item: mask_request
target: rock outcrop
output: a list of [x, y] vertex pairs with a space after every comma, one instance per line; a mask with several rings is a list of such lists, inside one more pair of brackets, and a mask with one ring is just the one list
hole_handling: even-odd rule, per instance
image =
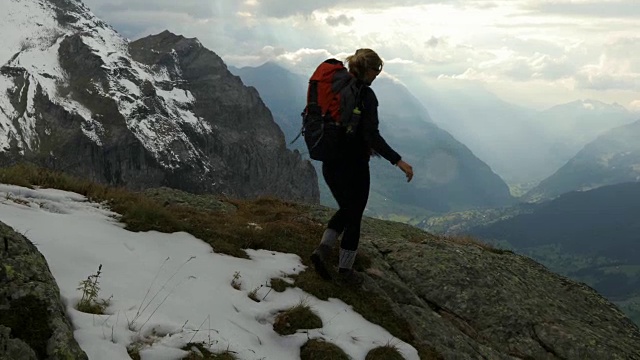
[[54, 360], [81, 360], [88, 358], [80, 348], [74, 338], [73, 331], [60, 298], [60, 291], [44, 257], [29, 240], [0, 221], [0, 235], [2, 239], [0, 254], [0, 359], [23, 360], [49, 359]]
[[435, 348], [444, 359], [621, 359], [640, 359], [640, 330], [617, 307], [589, 287], [553, 273], [531, 259], [506, 251], [494, 249], [469, 241], [456, 242], [428, 235], [406, 225], [369, 219], [363, 227], [364, 231], [361, 248], [374, 257], [372, 274], [367, 284], [368, 288], [385, 294], [393, 302], [397, 315], [406, 318], [416, 339], [424, 346]]

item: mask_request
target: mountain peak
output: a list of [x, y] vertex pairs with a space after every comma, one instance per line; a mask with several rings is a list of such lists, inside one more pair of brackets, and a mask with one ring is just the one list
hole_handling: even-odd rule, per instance
[[166, 30], [154, 35], [150, 35], [143, 38], [137, 39], [136, 42], [143, 40], [148, 44], [162, 44], [163, 46], [180, 47], [191, 47], [202, 48], [203, 46], [197, 38], [188, 38], [182, 35], [176, 34], [168, 30]]
[[585, 99], [580, 99], [570, 102], [554, 106], [547, 110], [570, 109], [582, 109], [588, 111], [618, 111], [627, 112], [626, 108], [616, 102], [612, 103], [606, 103], [602, 101], [593, 99]]

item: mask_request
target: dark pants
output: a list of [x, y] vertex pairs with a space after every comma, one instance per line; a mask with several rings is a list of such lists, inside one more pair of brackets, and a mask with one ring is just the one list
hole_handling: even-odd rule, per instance
[[362, 216], [368, 200], [370, 184], [370, 177], [368, 161], [352, 161], [324, 162], [322, 170], [324, 178], [333, 195], [339, 206], [339, 210], [335, 213], [329, 222], [328, 228], [335, 230], [339, 234], [344, 232], [341, 244], [342, 249], [354, 251], [358, 249]]

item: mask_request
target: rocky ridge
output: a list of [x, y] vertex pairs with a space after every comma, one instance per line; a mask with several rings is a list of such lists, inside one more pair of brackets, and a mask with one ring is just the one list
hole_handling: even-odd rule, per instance
[[168, 32], [130, 43], [90, 12], [81, 2], [72, 0], [29, 0], [9, 3], [0, 28], [7, 36], [1, 41], [0, 66], [0, 164], [7, 165], [26, 160], [36, 164], [90, 178], [98, 182], [138, 189], [160, 186], [169, 186], [197, 193], [213, 193], [241, 197], [268, 195], [287, 199], [311, 202], [319, 202], [317, 176], [311, 164], [296, 153], [286, 149], [283, 135], [255, 90], [246, 86], [228, 71], [221, 59], [194, 39], [186, 39]]

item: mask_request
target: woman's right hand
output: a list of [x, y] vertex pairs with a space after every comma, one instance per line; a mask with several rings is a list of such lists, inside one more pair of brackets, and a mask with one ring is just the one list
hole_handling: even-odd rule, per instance
[[399, 160], [396, 164], [405, 174], [407, 178], [407, 182], [411, 182], [413, 175], [413, 170], [411, 165], [402, 160]]

